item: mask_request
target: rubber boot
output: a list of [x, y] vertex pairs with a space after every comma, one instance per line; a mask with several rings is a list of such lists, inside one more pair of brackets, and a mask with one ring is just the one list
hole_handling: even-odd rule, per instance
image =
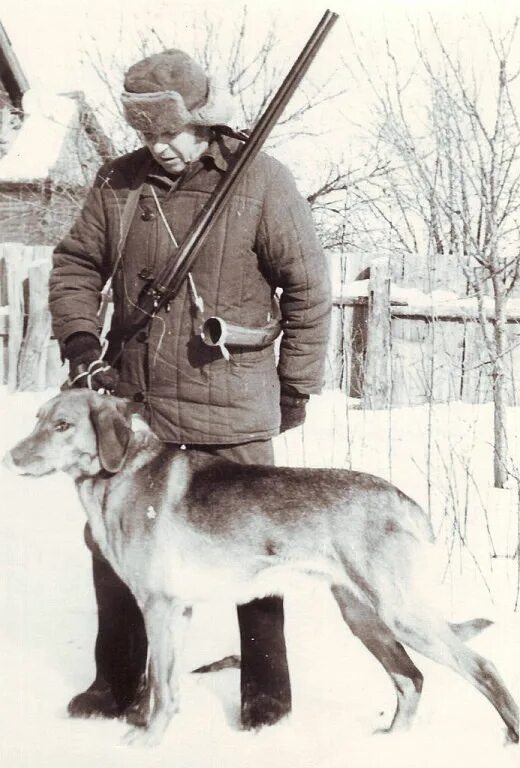
[[147, 655], [147, 641], [143, 617], [131, 592], [115, 573], [107, 561], [97, 556], [93, 556], [93, 576], [98, 612], [98, 632], [95, 647], [96, 677], [93, 683], [83, 692], [74, 697], [68, 704], [68, 713], [74, 717], [88, 717], [92, 716], [119, 717], [129, 708], [138, 709], [138, 700], [146, 689], [145, 683]]
[[237, 607], [241, 641], [241, 717], [242, 725], [246, 730], [274, 724], [291, 711], [291, 690], [284, 634], [284, 621], [283, 600], [278, 597], [265, 597]]

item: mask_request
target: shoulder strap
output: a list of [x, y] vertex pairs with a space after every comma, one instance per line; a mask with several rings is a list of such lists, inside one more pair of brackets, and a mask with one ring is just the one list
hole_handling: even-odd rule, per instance
[[129, 232], [137, 207], [141, 191], [151, 165], [152, 159], [150, 155], [141, 165], [135, 177], [133, 185], [129, 190], [122, 212], [120, 224], [120, 237], [115, 246], [116, 252], [113, 259], [114, 265], [110, 276], [103, 287], [101, 294], [101, 300], [97, 315], [102, 331], [102, 336], [105, 336], [105, 323], [107, 319], [107, 314], [108, 304], [110, 300], [112, 281], [120, 262]]

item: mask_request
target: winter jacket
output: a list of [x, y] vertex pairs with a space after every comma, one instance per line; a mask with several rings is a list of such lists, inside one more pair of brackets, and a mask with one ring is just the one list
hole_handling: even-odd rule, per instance
[[[227, 361], [219, 348], [205, 346], [199, 334], [201, 317], [194, 311], [194, 295], [187, 280], [167, 311], [162, 310], [145, 331], [128, 343], [119, 363], [121, 383], [118, 394], [141, 402], [152, 427], [163, 440], [194, 444], [238, 443], [269, 438], [278, 433], [280, 382], [305, 395], [320, 392], [330, 316], [330, 292], [327, 266], [315, 233], [308, 204], [299, 194], [289, 171], [276, 160], [260, 152], [242, 179], [224, 212], [214, 224], [191, 270], [196, 291], [203, 299], [205, 317], [217, 315], [232, 323], [248, 326], [262, 326], [267, 322], [275, 289], [283, 288], [281, 303], [283, 331], [278, 364], [273, 345], [263, 349], [230, 348], [231, 358]], [[236, 140], [217, 138], [198, 162], [190, 165], [179, 181], [169, 177], [152, 159], [146, 147], [106, 164], [100, 171], [83, 208], [69, 234], [56, 246], [50, 282], [50, 304], [54, 333], [61, 345], [76, 331], [100, 334], [98, 311], [101, 288], [117, 266], [113, 279], [114, 322], [123, 323], [144, 285], [176, 252], [152, 196], [152, 186], [177, 242], [181, 242], [239, 147]], [[139, 204], [121, 250], [121, 217], [128, 190], [141, 184]]]

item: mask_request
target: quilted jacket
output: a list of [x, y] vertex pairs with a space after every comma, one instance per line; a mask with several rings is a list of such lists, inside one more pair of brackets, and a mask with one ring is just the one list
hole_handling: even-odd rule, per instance
[[[321, 390], [330, 314], [330, 289], [326, 263], [315, 233], [308, 204], [298, 193], [293, 178], [285, 166], [266, 154], [259, 153], [244, 176], [221, 217], [213, 225], [192, 269], [195, 290], [203, 299], [205, 316], [217, 315], [232, 323], [248, 326], [263, 326], [268, 319], [273, 293], [280, 287], [283, 330], [278, 361], [273, 345], [261, 350], [232, 347], [229, 361], [218, 348], [205, 346], [199, 334], [201, 317], [194, 310], [194, 296], [187, 280], [167, 312], [162, 310], [146, 332], [128, 343], [119, 364], [121, 381], [118, 393], [140, 403], [145, 415], [161, 439], [189, 444], [237, 443], [268, 438], [278, 433], [280, 382], [303, 394], [317, 393]], [[70, 233], [56, 247], [50, 281], [50, 305], [54, 332], [61, 345], [74, 332], [100, 333], [98, 314], [101, 287], [113, 272], [114, 322], [121, 323], [136, 301], [146, 279], [155, 275], [165, 262], [174, 258], [175, 249], [159, 212], [152, 188], [176, 239], [180, 243], [239, 148], [236, 140], [217, 138], [198, 162], [190, 165], [180, 179], [171, 178], [155, 164], [145, 147], [103, 166]], [[125, 244], [121, 249], [121, 217], [129, 189], [140, 187], [139, 201]]]

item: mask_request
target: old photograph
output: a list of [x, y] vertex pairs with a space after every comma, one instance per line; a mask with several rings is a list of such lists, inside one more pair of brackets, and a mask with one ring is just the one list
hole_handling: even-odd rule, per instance
[[2, 0], [0, 11], [0, 647], [3, 687], [0, 709], [0, 763], [7, 768], [266, 768], [518, 768], [520, 680], [520, 9], [502, 0], [337, 0], [331, 4], [308, 0]]

